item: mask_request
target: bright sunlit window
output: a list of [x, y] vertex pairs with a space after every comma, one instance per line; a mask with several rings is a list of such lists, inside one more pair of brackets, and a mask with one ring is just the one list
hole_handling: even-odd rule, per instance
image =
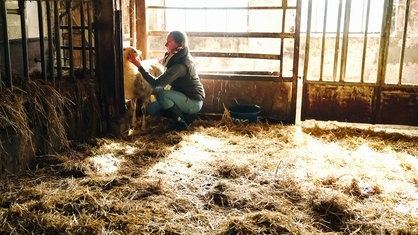
[[147, 0], [147, 29], [150, 35], [148, 39], [150, 57], [157, 57], [162, 55], [161, 45], [164, 45], [165, 36], [164, 31], [183, 30], [188, 33], [190, 50], [195, 59], [200, 74], [209, 74], [230, 79], [232, 74], [241, 79], [269, 79], [276, 80], [280, 77], [290, 79], [293, 75], [294, 46], [295, 42], [294, 38], [297, 4], [296, 0], [279, 1], [273, 0], [169, 0], [163, 1], [157, 0]]
[[[337, 33], [339, 6], [340, 1], [336, 0], [328, 0], [326, 5], [324, 0], [312, 0], [312, 8], [311, 33], [323, 33], [325, 11], [327, 12], [326, 27], [325, 33]], [[367, 18], [368, 0], [355, 0], [351, 1], [350, 22], [350, 26], [349, 33], [364, 33], [366, 28]], [[384, 0], [370, 0], [370, 9], [368, 21], [368, 33], [373, 34], [379, 34], [381, 30], [381, 25], [383, 14], [383, 10]], [[302, 12], [301, 31], [306, 33], [307, 25], [307, 16], [309, 0], [302, 0]], [[341, 0], [341, 32], [343, 31], [344, 17], [345, 12], [346, 0]]]
[[246, 32], [248, 23], [248, 10], [244, 8], [248, 7], [248, 0], [218, 1], [220, 0], [185, 0], [181, 1], [177, 0], [166, 0], [166, 5], [168, 8], [173, 7], [177, 8], [182, 7], [187, 8], [187, 10], [179, 9], [167, 9], [166, 14], [167, 19], [166, 24], [166, 28], [168, 31], [181, 28], [187, 31], [221, 32]]

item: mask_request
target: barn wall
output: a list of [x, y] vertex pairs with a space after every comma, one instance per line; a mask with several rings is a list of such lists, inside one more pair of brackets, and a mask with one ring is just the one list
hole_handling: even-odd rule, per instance
[[257, 105], [262, 108], [261, 116], [275, 119], [287, 122], [291, 122], [293, 120], [289, 120], [291, 107], [292, 84], [288, 82], [260, 81], [228, 80], [205, 79], [203, 75], [202, 81], [206, 92], [206, 96], [201, 112], [207, 114], [222, 114], [224, 111], [224, 104], [227, 109], [234, 104], [244, 104]]

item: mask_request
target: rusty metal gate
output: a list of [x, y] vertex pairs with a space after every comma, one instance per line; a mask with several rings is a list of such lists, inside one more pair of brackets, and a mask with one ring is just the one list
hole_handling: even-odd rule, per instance
[[4, 73], [1, 81], [8, 86], [13, 86], [13, 78], [20, 75], [26, 79], [30, 79], [30, 73], [34, 71], [40, 71], [42, 79], [52, 81], [56, 79], [60, 79], [64, 76], [74, 77], [75, 69], [79, 70], [83, 73], [93, 73], [95, 66], [94, 38], [93, 21], [94, 23], [93, 10], [94, 6], [92, 1], [36, 0], [38, 1], [0, 1], [0, 13], [2, 17], [2, 33], [1, 31], [2, 51], [1, 62]]
[[106, 121], [110, 118], [119, 117], [125, 110], [124, 100], [117, 97], [123, 97], [123, 84], [121, 84], [121, 25], [120, 18], [121, 12], [113, 1], [96, 0], [80, 0], [76, 1], [68, 0], [8, 0], [0, 2], [1, 25], [0, 40], [0, 87], [13, 88], [15, 82], [19, 80], [41, 79], [55, 85], [63, 82], [75, 84], [75, 79], [82, 79], [87, 77], [97, 84], [100, 103]]
[[332, 120], [353, 122], [391, 124], [418, 125], [418, 80], [416, 76], [418, 65], [416, 58], [417, 47], [415, 43], [418, 31], [415, 17], [410, 13], [418, 10], [418, 1], [412, 0], [397, 1], [389, 0], [374, 1], [368, 0], [361, 1], [343, 0], [336, 1], [320, 0], [304, 0], [306, 17], [305, 26], [306, 43], [304, 53], [302, 119]]

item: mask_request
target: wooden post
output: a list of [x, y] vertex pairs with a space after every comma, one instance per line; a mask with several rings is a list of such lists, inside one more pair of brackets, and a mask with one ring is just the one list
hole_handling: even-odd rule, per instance
[[132, 46], [136, 45], [135, 31], [136, 27], [135, 21], [136, 17], [135, 8], [136, 10], [135, 4], [135, 0], [129, 0], [129, 26], [130, 44], [128, 45]]
[[122, 53], [120, 50], [121, 37], [119, 28], [115, 26], [116, 23], [120, 23], [119, 14], [120, 11], [115, 11], [115, 7], [113, 1], [105, 0], [97, 0], [95, 3], [95, 37], [96, 59], [96, 73], [100, 89], [100, 97], [105, 118], [110, 122], [119, 118], [125, 111], [123, 93], [120, 92], [123, 90], [123, 78], [121, 74], [123, 67], [120, 60], [120, 54]]
[[148, 45], [147, 29], [146, 18], [146, 11], [145, 0], [136, 0], [136, 48], [142, 51], [142, 55], [143, 59], [147, 59], [148, 57], [148, 49], [147, 51]]

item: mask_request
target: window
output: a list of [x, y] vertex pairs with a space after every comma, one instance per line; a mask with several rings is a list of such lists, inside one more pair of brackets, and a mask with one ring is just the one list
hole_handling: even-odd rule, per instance
[[[383, 15], [383, 10], [384, 0], [351, 0], [350, 23], [349, 33], [354, 34], [361, 34], [365, 32], [367, 20], [368, 21], [367, 28], [369, 34], [380, 34]], [[339, 12], [340, 12], [341, 22], [340, 20], [341, 33], [344, 22], [346, 0], [312, 0], [311, 32], [314, 33], [322, 33], [324, 26], [324, 18], [326, 12], [326, 26], [325, 33], [336, 33], [338, 24]], [[302, 5], [302, 10], [301, 31], [306, 33], [307, 25], [307, 17], [309, 0], [303, 0]], [[340, 9], [340, 3], [341, 5], [341, 12]]]
[[[248, 13], [248, 0], [221, 1], [205, 0], [184, 1], [172, 0], [167, 0], [165, 5], [168, 9], [166, 11], [166, 30], [168, 31], [180, 28], [186, 31], [222, 32], [243, 32], [247, 31], [248, 19], [247, 17]], [[169, 9], [171, 8], [175, 8], [180, 6], [186, 9]]]
[[297, 0], [287, 0], [282, 6], [282, 1], [272, 0], [169, 0], [162, 1], [153, 0], [146, 1], [148, 30], [149, 56], [151, 58], [162, 56], [164, 52], [164, 45], [167, 32], [173, 30], [185, 30], [189, 37], [189, 44], [191, 52], [195, 59], [200, 74], [207, 74], [226, 75], [223, 77], [230, 77], [236, 75], [242, 78], [263, 79], [292, 78], [297, 70], [293, 69], [294, 62], [295, 28], [297, 5]]

